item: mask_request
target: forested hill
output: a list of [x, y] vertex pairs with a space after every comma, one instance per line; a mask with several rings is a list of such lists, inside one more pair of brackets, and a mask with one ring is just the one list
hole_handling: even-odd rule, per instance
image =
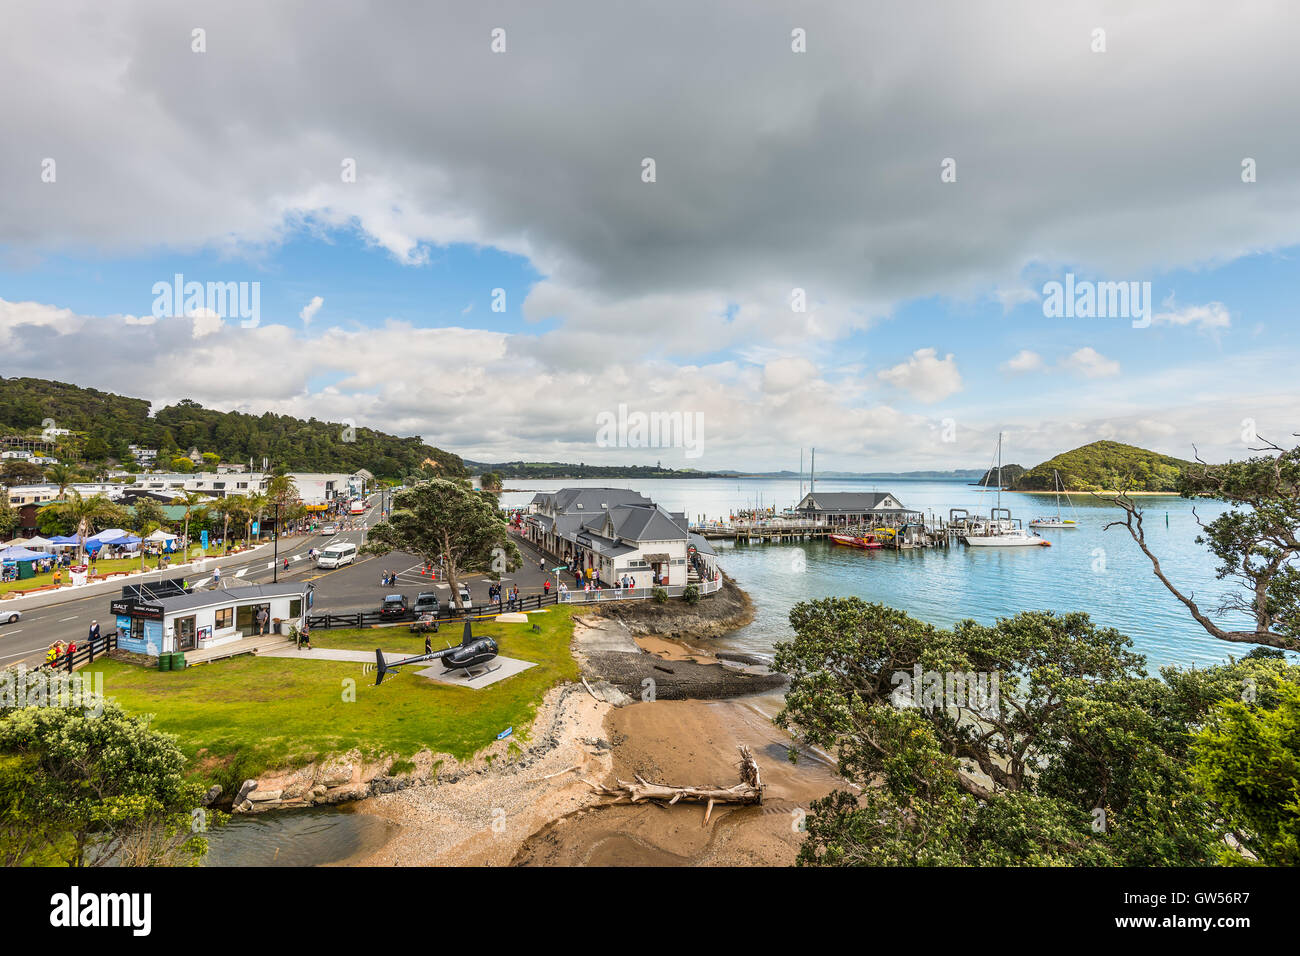
[[1054, 486], [1053, 471], [1059, 472], [1062, 483], [1067, 490], [1092, 491], [1116, 491], [1126, 489], [1133, 491], [1164, 492], [1177, 491], [1180, 474], [1193, 463], [1123, 443], [1102, 440], [1090, 443], [1057, 456], [1025, 472], [1012, 486], [1016, 490], [1052, 490]]
[[436, 463], [438, 473], [459, 477], [469, 474], [459, 456], [431, 446], [416, 437], [401, 438], [360, 426], [345, 433], [345, 424], [264, 413], [260, 415], [215, 411], [188, 400], [158, 409], [151, 419], [149, 401], [58, 382], [16, 377], [0, 379], [0, 435], [38, 435], [49, 419], [57, 429], [69, 429], [73, 435], [57, 438], [57, 457], [77, 463], [130, 462], [129, 444], [158, 449], [160, 466], [175, 456], [187, 454], [193, 448], [218, 455], [222, 461], [247, 463], [251, 458], [259, 469], [263, 458], [288, 470], [350, 472], [364, 467], [380, 478], [400, 478], [419, 469], [427, 459]]

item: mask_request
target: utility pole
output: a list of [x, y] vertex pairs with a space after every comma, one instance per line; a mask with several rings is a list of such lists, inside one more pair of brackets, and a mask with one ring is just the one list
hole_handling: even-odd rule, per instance
[[278, 554], [278, 533], [280, 504], [277, 500], [275, 504], [275, 529], [273, 532], [273, 583], [278, 583], [278, 571], [279, 567]]

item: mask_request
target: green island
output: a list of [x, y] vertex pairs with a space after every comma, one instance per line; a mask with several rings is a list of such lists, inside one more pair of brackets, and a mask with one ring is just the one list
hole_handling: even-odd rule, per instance
[[[1029, 469], [1017, 464], [1004, 464], [1001, 469], [1002, 487], [1006, 490], [1025, 492], [1054, 492], [1057, 487], [1055, 476], [1059, 474], [1062, 492], [1115, 492], [1176, 494], [1184, 471], [1195, 463], [1115, 441], [1099, 440], [1065, 452]], [[994, 488], [998, 484], [997, 469], [989, 469], [978, 482]]]

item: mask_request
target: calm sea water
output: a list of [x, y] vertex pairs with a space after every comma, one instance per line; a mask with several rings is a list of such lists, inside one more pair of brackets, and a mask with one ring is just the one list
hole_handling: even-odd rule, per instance
[[[1104, 529], [1105, 524], [1122, 516], [1118, 508], [1090, 497], [1072, 496], [1077, 529], [1040, 531], [1052, 544], [1051, 548], [969, 549], [964, 546], [920, 551], [858, 551], [815, 541], [774, 544], [715, 543], [722, 567], [754, 598], [756, 621], [721, 643], [753, 653], [770, 654], [774, 642], [790, 637], [789, 611], [796, 602], [810, 598], [851, 595], [887, 604], [940, 627], [969, 617], [986, 624], [1023, 610], [1086, 611], [1098, 622], [1128, 634], [1152, 671], [1163, 665], [1208, 665], [1248, 652], [1250, 645], [1230, 645], [1207, 636], [1154, 576], [1149, 564], [1123, 528]], [[671, 511], [684, 511], [694, 520], [724, 518], [738, 508], [775, 505], [778, 511], [799, 500], [799, 481], [770, 479], [667, 479], [628, 481], [506, 481], [505, 506], [525, 505], [535, 492], [576, 485], [634, 488]], [[1142, 497], [1147, 540], [1169, 576], [1204, 609], [1215, 607], [1229, 587], [1215, 579], [1213, 555], [1195, 543], [1198, 528], [1192, 502], [1175, 496]], [[822, 491], [890, 491], [908, 507], [945, 517], [953, 506], [986, 515], [997, 495], [956, 480], [817, 480]], [[1053, 497], [1003, 492], [1002, 505], [1023, 521], [1056, 511]], [[1206, 522], [1224, 510], [1219, 503], [1199, 502], [1194, 507]], [[798, 548], [804, 550], [803, 572], [795, 560]], [[1244, 624], [1244, 618], [1226, 616], [1224, 622]], [[1062, 511], [1072, 517], [1063, 498]]]

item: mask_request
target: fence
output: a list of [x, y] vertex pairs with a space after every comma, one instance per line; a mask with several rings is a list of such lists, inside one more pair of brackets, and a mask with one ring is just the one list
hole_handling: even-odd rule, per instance
[[83, 644], [78, 644], [77, 649], [72, 655], [62, 654], [52, 662], [46, 661], [38, 665], [36, 669], [63, 669], [71, 672], [77, 666], [84, 663], [92, 663], [96, 656], [101, 656], [117, 648], [117, 631], [111, 631], [106, 634], [101, 634], [100, 640]]
[[711, 581], [705, 580], [693, 585], [673, 585], [653, 587], [625, 588], [605, 588], [589, 590], [574, 590], [562, 591], [557, 595], [559, 603], [576, 604], [584, 604], [653, 599], [656, 591], [663, 590], [668, 597], [683, 597], [688, 587], [695, 587], [701, 596], [714, 593], [722, 587], [722, 578]]
[[[556, 604], [556, 596], [539, 594], [512, 601], [508, 600], [468, 606], [463, 611], [453, 604], [441, 605], [435, 618], [439, 623], [479, 617], [490, 617], [514, 611], [540, 610], [543, 606]], [[307, 625], [312, 629], [322, 628], [326, 629], [347, 627], [356, 628], [385, 623], [395, 623], [414, 620], [415, 616], [409, 612], [399, 617], [384, 616], [377, 610], [331, 613], [309, 616]]]

